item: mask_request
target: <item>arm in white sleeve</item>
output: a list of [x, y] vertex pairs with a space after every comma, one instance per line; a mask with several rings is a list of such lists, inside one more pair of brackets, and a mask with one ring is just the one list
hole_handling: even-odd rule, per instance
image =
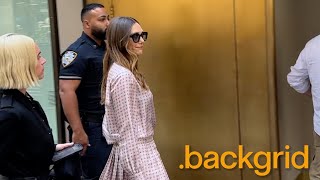
[[291, 66], [291, 71], [287, 76], [287, 80], [290, 86], [300, 93], [305, 93], [309, 90], [310, 86], [309, 76], [307, 66], [308, 66], [306, 60], [306, 49], [307, 48], [303, 49], [298, 58], [295, 65], [293, 66]]

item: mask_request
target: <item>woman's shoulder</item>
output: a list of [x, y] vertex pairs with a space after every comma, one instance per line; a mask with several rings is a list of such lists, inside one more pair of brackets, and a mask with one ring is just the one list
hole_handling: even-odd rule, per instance
[[14, 108], [1, 108], [0, 111], [0, 124], [4, 125], [4, 124], [8, 125], [10, 124], [14, 124], [18, 123], [20, 118], [19, 117], [18, 113], [15, 110], [14, 112]]
[[19, 119], [19, 117], [21, 117], [25, 115], [28, 110], [24, 102], [26, 97], [23, 96], [19, 94], [14, 91], [10, 91], [9, 93], [5, 94], [1, 97], [0, 98], [0, 117], [3, 118], [9, 118], [14, 117], [15, 119]]
[[124, 67], [123, 66], [116, 63], [113, 63], [110, 69], [110, 72], [112, 72], [116, 74], [130, 73], [132, 72], [128, 69]]
[[131, 80], [135, 79], [134, 76], [130, 70], [118, 64], [114, 63], [111, 67], [110, 72], [109, 70], [109, 75], [108, 75], [111, 79], [115, 80], [126, 79], [133, 79]]

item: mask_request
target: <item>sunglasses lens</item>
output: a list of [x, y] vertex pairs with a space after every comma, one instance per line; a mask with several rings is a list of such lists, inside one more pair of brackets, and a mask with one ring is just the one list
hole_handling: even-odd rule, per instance
[[135, 43], [139, 42], [140, 36], [138, 33], [136, 33], [132, 35], [132, 38]]
[[145, 42], [147, 39], [148, 33], [146, 32], [142, 32], [141, 36]]

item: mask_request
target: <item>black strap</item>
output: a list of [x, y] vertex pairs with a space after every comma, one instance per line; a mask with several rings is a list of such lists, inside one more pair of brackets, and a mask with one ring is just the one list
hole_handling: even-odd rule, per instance
[[89, 122], [102, 123], [104, 115], [103, 113], [90, 113], [80, 112], [81, 120], [84, 122]]

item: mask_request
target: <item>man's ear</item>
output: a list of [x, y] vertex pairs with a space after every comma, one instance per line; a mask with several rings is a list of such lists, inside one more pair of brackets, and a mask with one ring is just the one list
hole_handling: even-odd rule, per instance
[[90, 24], [88, 20], [84, 20], [83, 22], [83, 26], [87, 29], [91, 28], [90, 27]]

